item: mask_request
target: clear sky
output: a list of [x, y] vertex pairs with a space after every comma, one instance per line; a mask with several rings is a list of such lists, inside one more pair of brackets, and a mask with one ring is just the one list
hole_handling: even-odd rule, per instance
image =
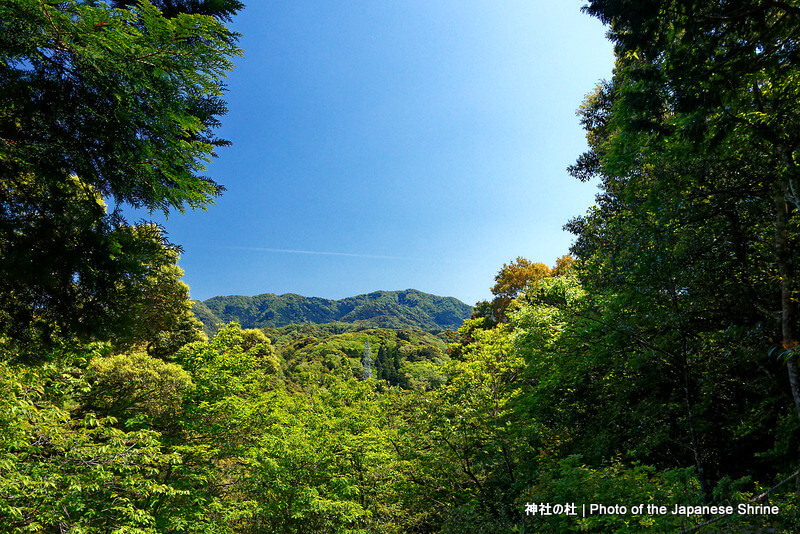
[[563, 224], [592, 204], [597, 187], [572, 179], [565, 170], [587, 146], [575, 111], [597, 82], [612, 75], [613, 55], [602, 24], [581, 13], [582, 0], [350, 0], [279, 0], [267, 2], [252, 0], [234, 22], [245, 54], [229, 77], [228, 112], [218, 133], [234, 145], [220, 150], [208, 173], [228, 189], [208, 211], [173, 215], [165, 224], [171, 240], [185, 248], [180, 263], [195, 300], [230, 294], [288, 293], [336, 299], [377, 290], [415, 289], [444, 296], [453, 296], [471, 304], [489, 297], [494, 276], [503, 264], [519, 256], [553, 265], [557, 257], [567, 253], [573, 237], [562, 230]]

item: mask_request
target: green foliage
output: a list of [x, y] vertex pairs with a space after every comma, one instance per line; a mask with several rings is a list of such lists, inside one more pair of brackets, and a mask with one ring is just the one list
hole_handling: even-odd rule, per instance
[[[392, 441], [392, 394], [378, 394], [372, 381], [357, 381], [350, 375], [328, 374], [308, 392], [289, 389], [263, 365], [271, 348], [259, 331], [242, 331], [236, 324], [228, 325], [209, 341], [186, 345], [175, 357], [191, 372], [196, 388], [185, 400], [179, 449], [185, 460], [176, 470], [194, 500], [174, 503], [206, 523], [236, 525], [236, 532], [401, 532], [390, 525], [402, 520], [404, 514], [394, 506], [399, 499]], [[203, 510], [213, 501], [220, 510], [239, 511], [238, 520], [230, 523]]]
[[185, 396], [195, 388], [190, 375], [181, 366], [171, 363], [167, 363], [143, 353], [134, 353], [92, 358], [85, 372], [86, 379], [91, 385], [91, 390], [84, 398], [85, 405], [81, 410], [99, 412], [115, 418], [126, 426], [150, 426], [161, 428], [168, 424], [178, 415]]
[[180, 456], [162, 450], [156, 432], [147, 429], [125, 432], [116, 427], [116, 418], [69, 410], [70, 403], [90, 390], [90, 385], [80, 377], [81, 360], [77, 360], [78, 367], [61, 364], [48, 364], [38, 368], [19, 367], [0, 362], [0, 472], [0, 521], [4, 531], [12, 533], [62, 531], [96, 533], [113, 531], [154, 532], [155, 520], [152, 502], [178, 495], [179, 491], [163, 483], [158, 474], [180, 462]]
[[[165, 247], [159, 251], [158, 262], [153, 261], [146, 275], [139, 280], [137, 288], [130, 290], [124, 301], [124, 314], [116, 319], [118, 325], [107, 334], [113, 340], [117, 351], [129, 351], [135, 348], [142, 348], [152, 355], [163, 358], [167, 357], [189, 342], [203, 339], [202, 325], [191, 312], [192, 301], [189, 297], [189, 287], [180, 280], [184, 272], [176, 265], [179, 258], [177, 252], [173, 248]], [[153, 226], [133, 228], [154, 231], [160, 237], [160, 231]]]
[[261, 441], [248, 459], [248, 477], [246, 484], [259, 503], [258, 514], [259, 529], [277, 532], [364, 532], [370, 523], [375, 524], [385, 510], [391, 510], [393, 494], [386, 484], [392, 480], [390, 444], [385, 435], [386, 406], [367, 386], [352, 379], [346, 382], [328, 381], [328, 388], [321, 390], [319, 396], [287, 395], [274, 397], [266, 428]]
[[241, 330], [238, 324], [232, 323], [221, 330], [208, 342], [199, 341], [184, 346], [175, 356], [175, 360], [191, 373], [196, 383], [196, 394], [199, 398], [207, 401], [233, 395], [245, 397], [256, 396], [264, 389], [270, 378], [278, 373], [280, 366], [269, 340], [258, 330]]
[[477, 331], [477, 340], [457, 359], [451, 360], [444, 368], [446, 383], [428, 393], [420, 393], [412, 398], [406, 423], [404, 448], [400, 449], [401, 457], [413, 465], [413, 480], [423, 492], [412, 497], [421, 501], [409, 503], [412, 509], [419, 507], [424, 510], [428, 532], [493, 532], [509, 530], [518, 511], [515, 501], [524, 479], [522, 474], [529, 469], [528, 460], [536, 456], [524, 439], [520, 439], [521, 427], [516, 427], [513, 406], [521, 390], [519, 378], [525, 362], [512, 351], [510, 332], [506, 324], [493, 329]]
[[[614, 77], [583, 110], [592, 148], [576, 166], [579, 177], [599, 176], [604, 193], [596, 212], [573, 227], [579, 234], [580, 259], [596, 256], [598, 274], [611, 274], [616, 266], [623, 274], [634, 252], [651, 258], [639, 265], [650, 266], [660, 257], [666, 268], [652, 270], [663, 287], [669, 280], [688, 295], [702, 317], [710, 324], [730, 324], [753, 331], [759, 327], [764, 338], [786, 349], [796, 346], [798, 285], [793, 267], [797, 261], [798, 170], [796, 161], [800, 121], [793, 109], [797, 94], [797, 58], [784, 45], [800, 26], [800, 14], [793, 4], [737, 1], [735, 7], [710, 1], [697, 2], [689, 9], [682, 2], [643, 2], [633, 10], [628, 2], [596, 1], [586, 9], [611, 24], [618, 58]], [[800, 390], [796, 356], [785, 361], [795, 410], [800, 418]], [[623, 252], [622, 262], [615, 266], [609, 260], [617, 254], [594, 253], [605, 244]], [[653, 279], [637, 269], [625, 282]], [[612, 234], [622, 238], [612, 245]]]
[[338, 327], [304, 325], [281, 329], [283, 334], [276, 343], [276, 349], [286, 363], [285, 370], [288, 379], [301, 383], [317, 383], [322, 375], [332, 372], [357, 377], [362, 377], [363, 368], [361, 360], [365, 344], [368, 340], [371, 346], [374, 370], [373, 377], [397, 386], [430, 389], [445, 381], [440, 369], [448, 358], [445, 354], [445, 343], [438, 337], [429, 333], [410, 330], [369, 329], [333, 334], [329, 331], [340, 331]]
[[[15, 181], [20, 172], [35, 172], [38, 182], [50, 186], [64, 180], [67, 169], [104, 196], [112, 196], [116, 201], [165, 211], [207, 205], [220, 189], [211, 181], [198, 176], [215, 147], [225, 143], [208, 136], [217, 122], [215, 116], [225, 109], [219, 99], [225, 74], [233, 66], [230, 58], [241, 53], [233, 43], [236, 36], [211, 16], [179, 13], [168, 19], [147, 0], [119, 9], [76, 0], [60, 2], [58, 6], [18, 0], [2, 4], [3, 38], [0, 50], [4, 56], [3, 83], [2, 159], [4, 179]], [[43, 100], [50, 103], [47, 109], [36, 106]]]
[[251, 297], [237, 296], [215, 297], [196, 304], [197, 314], [207, 328], [213, 329], [216, 325], [234, 321], [250, 328], [271, 328], [304, 323], [320, 324], [336, 322], [374, 328], [405, 328], [432, 331], [458, 328], [471, 311], [469, 306], [451, 297], [440, 297], [413, 290], [385, 292], [381, 291], [334, 301], [326, 299], [289, 294], [282, 295], [264, 294]]
[[614, 76], [589, 96], [580, 112], [591, 148], [570, 170], [578, 179], [599, 178], [602, 190], [595, 208], [568, 226], [579, 236], [573, 249], [579, 261], [577, 272], [591, 302], [581, 306], [560, 306], [569, 333], [561, 353], [588, 346], [593, 359], [575, 358], [583, 372], [575, 375], [565, 395], [552, 387], [549, 399], [557, 395], [575, 406], [575, 419], [600, 422], [596, 427], [578, 428], [576, 437], [591, 432], [593, 449], [572, 448], [596, 464], [619, 447], [630, 457], [661, 467], [694, 465], [704, 499], [711, 499], [719, 480], [748, 476], [769, 481], [775, 471], [795, 468], [791, 454], [778, 459], [771, 451], [787, 446], [784, 426], [793, 397], [795, 414], [800, 416], [800, 394], [795, 356], [779, 361], [768, 356], [772, 347], [795, 347], [797, 284], [793, 266], [798, 261], [795, 183], [796, 179], [797, 116], [785, 113], [794, 99], [797, 59], [784, 55], [784, 42], [800, 25], [797, 9], [786, 5], [741, 1], [734, 8], [714, 2], [696, 2], [690, 10], [681, 2], [594, 2], [586, 9], [610, 24], [618, 60]]
[[[420, 386], [412, 392], [389, 386], [381, 379], [357, 380], [351, 369], [334, 368], [299, 388], [282, 378], [273, 347], [262, 331], [227, 325], [210, 340], [186, 344], [169, 364], [144, 353], [111, 354], [109, 345], [96, 346], [82, 355], [62, 356], [61, 363], [35, 367], [2, 366], [0, 417], [9, 430], [0, 434], [5, 463], [1, 463], [0, 493], [10, 498], [0, 512], [17, 533], [64, 525], [91, 532], [128, 528], [130, 532], [309, 533], [495, 532], [523, 528], [539, 532], [672, 530], [700, 522], [667, 516], [550, 517], [533, 521], [522, 513], [526, 502], [700, 503], [700, 482], [690, 467], [650, 467], [634, 459], [581, 462], [570, 450], [626, 440], [624, 427], [602, 431], [607, 422], [581, 421], [587, 401], [610, 410], [616, 401], [606, 396], [610, 389], [637, 389], [606, 374], [600, 384], [588, 387], [577, 375], [595, 372], [590, 355], [578, 358], [561, 355], [580, 339], [571, 309], [584, 309], [586, 293], [574, 277], [543, 280], [537, 290], [514, 304], [510, 322], [473, 332], [474, 341], [435, 373], [443, 379], [429, 390]], [[410, 349], [399, 369], [429, 365], [435, 347], [412, 345], [416, 332], [364, 331], [339, 336], [371, 336], [376, 342], [375, 362], [394, 364], [404, 337]], [[741, 502], [760, 489], [750, 481], [728, 477], [714, 488], [715, 502]], [[788, 513], [792, 510], [792, 492], [774, 495]], [[754, 519], [735, 518], [724, 524], [754, 526]], [[773, 523], [791, 532], [791, 515]], [[652, 409], [624, 404], [638, 414]], [[634, 446], [627, 455], [642, 455]]]
[[15, 340], [29, 357], [60, 338], [105, 339], [125, 329], [148, 278], [162, 276], [161, 269], [173, 262], [164, 255], [174, 251], [157, 228], [150, 225], [128, 226], [117, 208], [107, 212], [106, 204], [123, 204], [166, 212], [208, 206], [222, 188], [202, 175], [216, 147], [228, 144], [211, 133], [225, 109], [221, 99], [223, 78], [233, 65], [231, 58], [240, 54], [235, 35], [211, 14], [226, 18], [240, 6], [239, 2], [203, 2], [205, 15], [185, 13], [197, 2], [170, 2], [171, 15], [167, 18], [146, 0], [115, 8], [105, 4], [75, 0], [54, 3], [25, 0], [10, 0], [0, 7], [0, 165], [0, 332]]
[[[677, 532], [702, 521], [702, 516], [690, 519], [671, 513], [675, 505], [700, 505], [699, 484], [692, 469], [673, 469], [658, 471], [652, 467], [637, 464], [627, 467], [615, 461], [608, 466], [594, 468], [582, 463], [579, 456], [571, 456], [558, 460], [543, 461], [542, 471], [536, 483], [520, 498], [526, 502], [541, 503], [577, 504], [577, 516], [558, 515], [527, 517], [523, 524], [532, 528], [536, 532], [618, 532], [622, 533], [657, 532]], [[587, 514], [583, 517], [582, 504], [589, 506], [593, 503], [609, 506], [621, 505], [626, 507], [626, 513]], [[648, 505], [666, 506], [668, 513], [664, 514], [643, 512], [634, 515], [633, 506]]]
[[222, 321], [213, 314], [203, 302], [194, 300], [191, 303], [191, 311], [194, 317], [201, 323], [204, 334], [208, 337], [212, 337], [215, 332], [223, 325]]
[[[663, 532], [699, 527], [705, 517], [631, 512], [633, 505], [697, 505], [771, 501], [781, 509], [777, 517], [734, 515], [703, 528], [722, 531], [798, 532], [797, 462], [800, 395], [796, 365], [798, 226], [796, 55], [792, 43], [800, 22], [798, 9], [784, 2], [676, 2], [592, 0], [586, 10], [609, 23], [619, 56], [613, 80], [600, 84], [579, 112], [591, 147], [570, 170], [579, 179], [599, 178], [602, 191], [594, 208], [568, 225], [577, 235], [572, 257], [561, 257], [553, 269], [519, 258], [497, 273], [493, 300], [471, 309], [457, 301], [413, 291], [381, 292], [335, 301], [294, 296], [220, 297], [193, 305], [211, 339], [201, 334], [177, 265], [177, 252], [156, 225], [127, 225], [105, 202], [172, 211], [209, 205], [220, 188], [199, 174], [215, 147], [225, 144], [210, 133], [223, 109], [219, 95], [238, 37], [221, 24], [242, 6], [238, 1], [41, 2], [16, 0], [0, 4], [0, 236], [0, 526], [2, 532], [330, 533]], [[627, 505], [626, 513], [527, 516], [526, 503]], [[361, 379], [365, 343], [372, 347], [373, 378]], [[424, 332], [460, 326], [457, 335]]]

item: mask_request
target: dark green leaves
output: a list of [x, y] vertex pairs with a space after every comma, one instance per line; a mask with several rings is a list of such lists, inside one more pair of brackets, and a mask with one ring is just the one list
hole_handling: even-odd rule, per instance
[[104, 337], [122, 326], [126, 304], [159, 269], [172, 249], [157, 229], [146, 225], [130, 228], [120, 216], [119, 204], [168, 212], [208, 207], [223, 188], [202, 174], [215, 149], [228, 143], [212, 134], [226, 108], [221, 99], [225, 74], [233, 67], [232, 58], [241, 54], [234, 35], [220, 22], [241, 7], [237, 2], [195, 2], [185, 5], [168, 2], [169, 17], [144, 0], [115, 9], [97, 2], [13, 0], [0, 5], [0, 178], [0, 331], [26, 343], [62, 337]]

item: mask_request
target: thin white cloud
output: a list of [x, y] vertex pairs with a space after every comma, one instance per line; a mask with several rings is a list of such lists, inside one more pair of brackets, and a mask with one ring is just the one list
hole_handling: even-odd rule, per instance
[[243, 247], [231, 246], [226, 248], [236, 250], [244, 250], [265, 252], [295, 254], [315, 255], [347, 257], [371, 259], [426, 261], [422, 258], [417, 258], [377, 255], [339, 252], [286, 249], [259, 247]]
[[347, 257], [365, 259], [373, 259], [399, 261], [414, 261], [432, 263], [476, 263], [475, 261], [443, 258], [434, 259], [418, 257], [407, 257], [353, 253], [326, 251], [319, 251], [262, 247], [225, 246], [227, 247], [219, 247], [230, 250], [238, 250], [275, 253], [324, 256]]

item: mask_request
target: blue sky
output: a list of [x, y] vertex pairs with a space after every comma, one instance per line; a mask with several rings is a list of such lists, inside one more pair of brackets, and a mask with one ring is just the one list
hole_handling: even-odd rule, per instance
[[228, 189], [208, 211], [174, 215], [164, 223], [171, 240], [185, 248], [180, 263], [193, 298], [202, 300], [221, 294], [295, 293], [336, 299], [377, 290], [413, 289], [461, 299], [469, 304], [489, 297], [493, 278], [503, 263], [520, 256], [551, 265], [568, 250], [572, 237], [561, 229], [566, 220], [585, 211], [593, 201], [596, 185], [579, 183], [564, 170], [587, 146], [574, 112], [599, 80], [610, 77], [614, 58], [601, 24], [580, 12], [581, 0], [473, 1], [439, 0], [321, 1], [252, 1], [234, 21], [245, 54], [229, 77], [228, 112], [218, 133], [234, 144], [220, 151], [208, 174]]

